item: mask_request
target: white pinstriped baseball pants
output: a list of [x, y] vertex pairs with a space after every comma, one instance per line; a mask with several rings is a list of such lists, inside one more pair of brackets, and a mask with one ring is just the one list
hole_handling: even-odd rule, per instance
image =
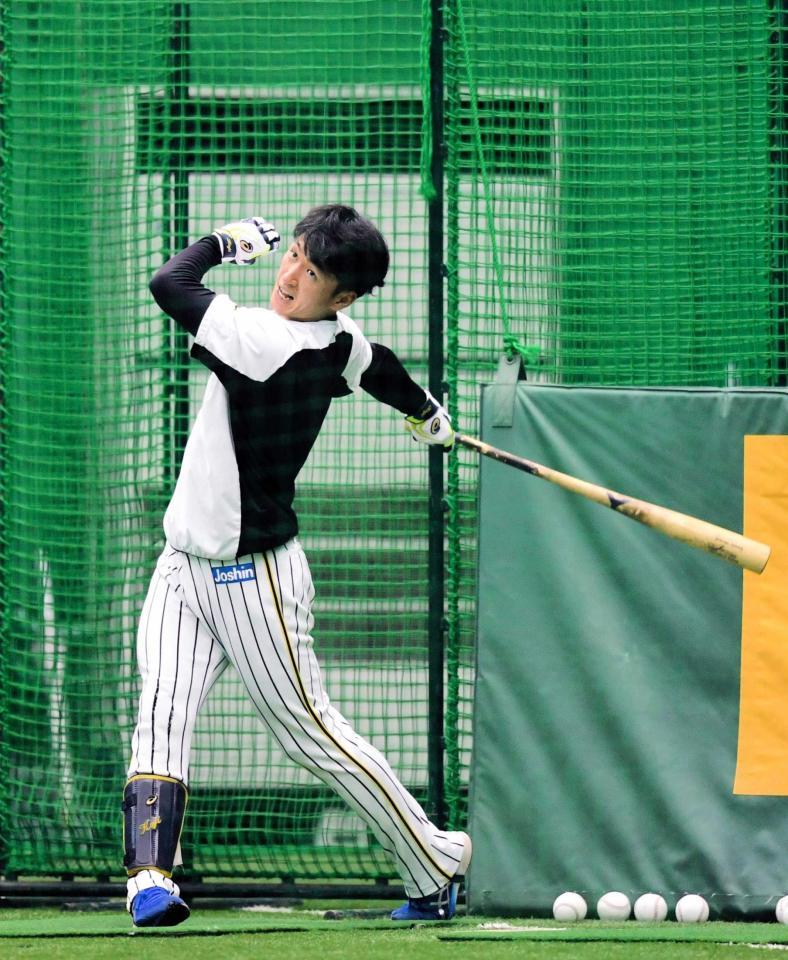
[[307, 561], [299, 541], [295, 538], [279, 548], [227, 561], [207, 560], [165, 547], [153, 576], [140, 619], [137, 654], [143, 684], [137, 725], [133, 737], [129, 776], [147, 773], [188, 781], [189, 751], [198, 711], [216, 680], [230, 662], [234, 665], [262, 721], [287, 755], [326, 783], [364, 819], [384, 849], [393, 856], [409, 897], [425, 896], [446, 885], [456, 871], [464, 849], [457, 835], [438, 830], [397, 778], [381, 753], [360, 737], [328, 700], [313, 650], [311, 605], [314, 591]]

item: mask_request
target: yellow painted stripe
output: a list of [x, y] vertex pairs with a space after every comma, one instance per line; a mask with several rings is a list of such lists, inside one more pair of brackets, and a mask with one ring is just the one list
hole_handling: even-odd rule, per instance
[[293, 671], [298, 684], [301, 702], [307, 710], [315, 723], [329, 740], [354, 764], [364, 770], [369, 778], [373, 781], [389, 803], [390, 807], [421, 850], [426, 858], [447, 881], [452, 879], [453, 874], [440, 866], [404, 816], [384, 785], [358, 758], [354, 756], [333, 736], [311, 704], [303, 683], [294, 652], [294, 647], [288, 631], [280, 598], [275, 587], [275, 581], [269, 563], [267, 554], [262, 554], [274, 604]]
[[738, 752], [734, 794], [783, 796], [788, 794], [788, 436], [745, 436], [744, 441], [744, 534], [772, 545], [772, 554], [763, 574], [743, 573], [741, 676]]

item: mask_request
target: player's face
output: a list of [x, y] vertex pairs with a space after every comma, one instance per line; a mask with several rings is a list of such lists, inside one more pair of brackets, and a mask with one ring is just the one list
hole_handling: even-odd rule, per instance
[[354, 293], [346, 292], [336, 293], [336, 279], [319, 271], [317, 267], [308, 260], [304, 252], [302, 239], [298, 237], [284, 254], [270, 298], [270, 306], [275, 312], [291, 320], [304, 321], [315, 321], [324, 319], [347, 307], [356, 298]]

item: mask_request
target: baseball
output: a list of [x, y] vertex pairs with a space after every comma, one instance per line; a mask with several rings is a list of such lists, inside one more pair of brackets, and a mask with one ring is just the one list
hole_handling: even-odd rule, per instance
[[676, 920], [680, 922], [689, 923], [701, 923], [707, 921], [709, 916], [709, 909], [708, 904], [704, 898], [695, 894], [687, 894], [679, 899], [676, 905], [675, 910]]
[[597, 914], [600, 919], [607, 920], [624, 920], [629, 918], [631, 910], [631, 905], [627, 896], [621, 892], [612, 891], [604, 894], [597, 902]]
[[775, 910], [776, 920], [782, 924], [788, 924], [788, 896], [784, 896], [778, 900]]
[[587, 906], [586, 902], [582, 896], [575, 892], [564, 892], [555, 899], [552, 910], [554, 919], [561, 921], [576, 921], [583, 920], [586, 916], [587, 910]]
[[654, 893], [645, 893], [636, 900], [634, 906], [634, 915], [636, 920], [643, 921], [661, 921], [665, 920], [667, 916], [668, 908], [666, 901], [660, 894]]

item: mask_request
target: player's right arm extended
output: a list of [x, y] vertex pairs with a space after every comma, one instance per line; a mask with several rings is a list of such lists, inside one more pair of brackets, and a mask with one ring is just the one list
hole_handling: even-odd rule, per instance
[[372, 362], [359, 381], [362, 388], [377, 399], [399, 410], [406, 415], [405, 425], [414, 440], [428, 444], [438, 444], [448, 451], [454, 443], [454, 433], [448, 413], [434, 397], [413, 381], [398, 358], [389, 348], [377, 343], [372, 343]]

